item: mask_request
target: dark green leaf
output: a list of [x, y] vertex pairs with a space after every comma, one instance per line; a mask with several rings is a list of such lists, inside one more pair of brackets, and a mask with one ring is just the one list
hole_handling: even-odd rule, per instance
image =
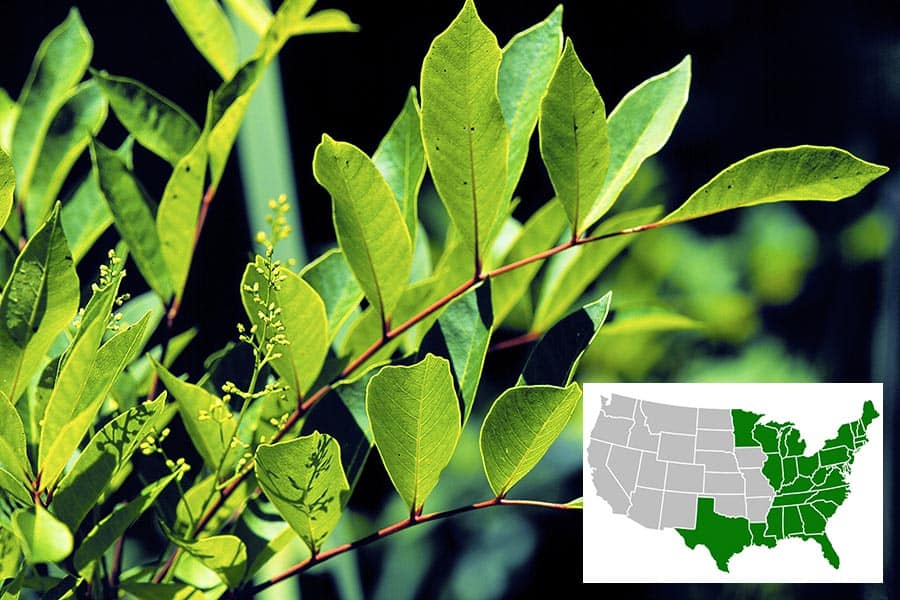
[[480, 445], [485, 472], [491, 488], [498, 497], [505, 496], [514, 485], [532, 470], [566, 426], [581, 397], [581, 391], [576, 382], [565, 388], [549, 386], [527, 386], [510, 388], [495, 401], [485, 418], [480, 437]]

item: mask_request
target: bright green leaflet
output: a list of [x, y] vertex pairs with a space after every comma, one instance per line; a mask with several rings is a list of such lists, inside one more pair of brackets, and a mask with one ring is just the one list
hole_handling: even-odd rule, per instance
[[[567, 224], [566, 213], [560, 203], [551, 201], [537, 210], [524, 225], [502, 261], [506, 265], [536, 254], [550, 247], [559, 239]], [[500, 324], [523, 297], [527, 295], [531, 283], [542, 266], [539, 261], [509, 272], [495, 279], [492, 284], [493, 302], [495, 322]]]
[[217, 0], [167, 0], [170, 8], [195, 46], [225, 81], [233, 76], [238, 66], [238, 42], [227, 16]]
[[99, 131], [107, 116], [107, 104], [95, 83], [88, 81], [73, 89], [50, 124], [24, 202], [27, 230], [34, 231], [50, 211], [71, 168], [87, 146], [91, 138]]
[[191, 585], [187, 584], [173, 583], [145, 583], [133, 580], [121, 582], [120, 586], [122, 590], [142, 600], [206, 600], [208, 595]]
[[235, 432], [236, 420], [228, 406], [219, 398], [200, 387], [177, 378], [155, 360], [151, 359], [163, 383], [178, 403], [178, 410], [191, 441], [208, 467], [215, 472], [229, 448]]
[[[48, 403], [41, 432], [38, 463], [42, 476], [42, 486], [48, 486], [54, 483], [96, 418], [97, 414], [110, 391], [116, 378], [137, 355], [143, 345], [143, 337], [149, 314], [135, 325], [122, 330], [101, 346], [87, 372], [81, 364], [73, 363], [74, 356], [67, 361], [59, 379], [71, 369], [74, 375], [84, 377], [74, 397], [59, 396], [55, 387]], [[51, 427], [52, 422], [58, 426]]]
[[11, 520], [12, 530], [19, 542], [26, 561], [31, 564], [59, 562], [66, 558], [72, 551], [74, 543], [72, 534], [68, 528], [39, 504], [32, 508], [20, 509], [13, 513]]
[[869, 183], [887, 172], [889, 168], [864, 161], [839, 148], [804, 145], [790, 148], [771, 149], [753, 155], [731, 165], [695, 192], [677, 209], [662, 219], [663, 223], [677, 223], [736, 208], [781, 201], [801, 200], [837, 201], [858, 193]]
[[668, 140], [688, 99], [691, 77], [691, 59], [688, 55], [672, 69], [645, 81], [629, 92], [619, 103], [608, 117], [608, 129], [610, 148], [609, 167], [600, 197], [586, 220], [588, 226], [600, 219], [613, 205], [625, 187], [633, 178], [645, 160], [658, 152]]
[[449, 361], [430, 354], [413, 366], [386, 366], [369, 381], [366, 396], [366, 408], [377, 448], [394, 487], [412, 512], [420, 514], [426, 499], [438, 482], [440, 475], [452, 457], [459, 439], [461, 417]]
[[92, 76], [98, 83], [116, 116], [140, 144], [155, 154], [174, 165], [194, 146], [200, 135], [200, 129], [194, 120], [178, 106], [138, 81], [124, 77], [113, 76], [103, 71], [91, 70]]
[[[577, 247], [554, 257], [549, 261], [541, 285], [533, 323], [530, 330], [537, 332], [545, 331], [566, 314], [571, 307], [610, 263], [618, 255], [635, 240], [635, 236], [624, 235]], [[661, 207], [647, 207], [619, 214], [607, 219], [591, 232], [592, 235], [600, 235], [651, 222], [661, 214]]]
[[191, 542], [170, 535], [170, 540], [217, 574], [229, 589], [234, 589], [241, 584], [247, 570], [247, 548], [241, 539], [233, 535], [218, 535]]
[[317, 180], [331, 195], [333, 203], [333, 216], [337, 239], [346, 259], [370, 303], [380, 315], [383, 323], [387, 323], [402, 294], [408, 280], [412, 261], [412, 246], [400, 209], [389, 186], [372, 161], [359, 148], [344, 142], [337, 142], [325, 134], [314, 155], [314, 174]]
[[703, 323], [682, 314], [660, 307], [645, 307], [627, 310], [623, 309], [617, 309], [614, 321], [605, 325], [603, 329], [603, 336], [622, 335], [632, 335], [641, 333], [692, 330], [703, 329]]
[[59, 220], [58, 204], [47, 222], [34, 234], [16, 260], [13, 271], [0, 297], [0, 390], [15, 404], [26, 384], [39, 369], [47, 352], [60, 331], [67, 326], [78, 309], [79, 283]]
[[159, 496], [169, 484], [184, 474], [184, 467], [144, 487], [138, 496], [127, 504], [117, 507], [109, 514], [98, 522], [96, 526], [89, 532], [81, 542], [74, 555], [74, 565], [80, 574], [87, 576], [91, 573], [94, 567], [94, 561], [101, 557], [106, 550], [149, 508], [154, 505]]
[[20, 113], [13, 133], [12, 156], [18, 180], [20, 196], [27, 197], [30, 181], [49, 126], [67, 92], [81, 80], [90, 62], [93, 49], [93, 42], [81, 19], [79, 12], [73, 8], [66, 19], [45, 38], [38, 50], [18, 102]]
[[141, 404], [118, 415], [93, 436], [70, 470], [62, 479], [54, 495], [52, 506], [58, 518], [72, 529], [76, 529], [101, 495], [117, 471], [126, 466], [137, 447], [154, 428], [158, 431], [162, 429], [160, 423], [166, 401], [166, 395], [164, 391], [157, 399]]
[[547, 331], [532, 351], [519, 379], [518, 385], [548, 385], [565, 386], [571, 382], [575, 374], [581, 357], [596, 337], [608, 314], [612, 295], [611, 290], [599, 299], [588, 304], [564, 318]]
[[0, 88], [0, 150], [9, 155], [12, 144], [13, 131], [19, 114], [19, 107], [16, 102], [12, 99], [4, 89]]
[[341, 466], [340, 447], [334, 439], [327, 435], [315, 432], [310, 435], [271, 445], [261, 445], [257, 450], [255, 466], [258, 483], [281, 515], [303, 540], [313, 554], [318, 553], [327, 537], [339, 521], [349, 485]]
[[427, 160], [434, 183], [452, 221], [478, 264], [489, 250], [491, 229], [505, 202], [509, 137], [497, 91], [498, 71], [502, 55], [495, 36], [482, 22], [471, 0], [466, 0], [464, 7], [448, 28], [433, 41], [423, 63], [421, 79], [422, 111], [422, 132]]
[[419, 353], [421, 355], [431, 352], [438, 355], [447, 357], [450, 361], [456, 386], [462, 403], [462, 427], [466, 423], [471, 413], [480, 381], [485, 358], [493, 330], [494, 320], [491, 298], [492, 283], [488, 280], [466, 293], [449, 304], [438, 319], [436, 326], [431, 328], [423, 339]]
[[[208, 508], [207, 501], [216, 492], [217, 480], [214, 473], [206, 477], [197, 479], [189, 490], [180, 498], [176, 507], [176, 516], [174, 530], [178, 535], [190, 535], [204, 510]], [[256, 484], [254, 479], [250, 477], [237, 487], [231, 495], [213, 516], [205, 527], [205, 531], [216, 531], [233, 515], [235, 511], [247, 501], [248, 492], [255, 489]]]
[[259, 36], [263, 35], [266, 31], [270, 23], [273, 16], [271, 11], [263, 0], [224, 0], [225, 5], [245, 23]]
[[499, 98], [510, 138], [505, 199], [511, 198], [525, 165], [531, 136], [538, 120], [540, 104], [554, 71], [563, 45], [563, 37], [561, 27], [563, 8], [561, 4], [543, 21], [515, 35], [503, 50], [503, 57], [499, 68], [498, 83]]
[[[156, 216], [156, 230], [159, 237], [161, 254], [166, 266], [173, 286], [176, 299], [180, 300], [186, 284], [194, 251], [197, 223], [204, 192], [205, 173], [208, 161], [208, 133], [210, 125], [208, 120], [203, 131], [191, 150], [180, 159], [175, 166], [163, 194]], [[208, 119], [211, 113], [211, 106], [208, 110]]]
[[8, 493], [10, 498], [15, 498], [25, 505], [29, 505], [33, 503], [33, 499], [30, 490], [22, 480], [21, 476], [11, 474], [3, 468], [0, 468], [0, 489]]
[[[0, 580], [5, 580], [14, 578], [20, 572], [21, 554], [20, 548], [15, 536], [11, 530], [4, 527], [0, 527]], [[0, 592], [0, 598], [7, 599], [6, 595]], [[4, 581], [4, 585], [8, 582]]]
[[579, 510], [583, 509], [583, 497], [578, 497], [580, 498], [574, 499], [566, 504], [566, 506], [575, 509], [579, 509]]
[[[266, 309], [253, 300], [257, 295], [267, 306], [273, 304], [282, 311], [278, 316], [284, 327], [283, 333], [289, 344], [278, 348], [281, 357], [272, 360], [273, 366], [297, 394], [305, 394], [315, 381], [322, 367], [329, 348], [328, 321], [324, 304], [314, 289], [301, 277], [285, 268], [279, 268], [278, 274], [285, 279], [278, 284], [280, 289], [269, 289], [265, 275], [259, 272], [262, 267], [259, 261], [254, 264], [250, 264], [246, 267], [241, 283], [241, 298], [251, 324], [257, 327], [256, 333], [263, 344], [278, 333], [269, 329], [259, 316], [259, 312]], [[267, 339], [261, 339], [265, 333]]]
[[95, 172], [101, 192], [113, 216], [115, 224], [123, 240], [127, 243], [132, 256], [140, 271], [152, 289], [167, 301], [172, 295], [172, 286], [162, 254], [151, 205], [147, 194], [132, 172], [118, 154], [95, 140], [91, 145], [91, 151]]
[[581, 397], [581, 391], [576, 382], [564, 388], [549, 386], [527, 386], [511, 388], [502, 394], [495, 402], [486, 416], [480, 433], [480, 445], [485, 472], [491, 488], [498, 497], [505, 496], [514, 485], [532, 470], [566, 426]]
[[329, 341], [333, 340], [343, 325], [353, 313], [363, 297], [363, 293], [355, 279], [351, 270], [340, 249], [332, 249], [310, 263], [300, 272], [300, 276], [317, 292], [324, 304], [328, 320]]
[[588, 217], [600, 192], [608, 168], [610, 153], [604, 104], [590, 74], [585, 70], [574, 49], [571, 40], [567, 38], [564, 50], [542, 101], [539, 128], [541, 154], [557, 196], [562, 203], [577, 235], [581, 235], [590, 224]]
[[415, 243], [418, 223], [417, 212], [419, 190], [425, 173], [426, 167], [420, 124], [420, 112], [415, 88], [411, 88], [402, 109], [371, 158], [390, 187], [399, 205], [413, 244]]
[[20, 477], [34, 477], [26, 452], [26, 439], [24, 427], [21, 417], [6, 395], [0, 392], [0, 466]]
[[0, 230], [4, 227], [11, 212], [13, 205], [13, 198], [15, 186], [15, 174], [10, 157], [0, 147]]

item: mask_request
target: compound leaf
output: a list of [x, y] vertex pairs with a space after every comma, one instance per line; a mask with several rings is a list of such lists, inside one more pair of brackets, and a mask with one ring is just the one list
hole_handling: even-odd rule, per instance
[[568, 39], [542, 102], [539, 128], [541, 153], [556, 194], [564, 206], [575, 233], [579, 236], [591, 223], [588, 219], [601, 190], [608, 166], [610, 153], [604, 104], [590, 74], [585, 70], [574, 49], [572, 41]]
[[333, 203], [333, 215], [337, 239], [346, 259], [370, 303], [380, 315], [383, 323], [387, 323], [406, 286], [412, 263], [412, 245], [400, 209], [389, 186], [372, 161], [359, 148], [344, 142], [337, 142], [325, 134], [315, 152], [314, 161], [314, 174], [317, 180], [331, 195]]
[[502, 394], [495, 402], [486, 416], [481, 430], [480, 445], [484, 468], [491, 488], [498, 497], [503, 496], [536, 465], [564, 429], [575, 409], [581, 396], [581, 391], [576, 382], [564, 388], [551, 386], [527, 386], [511, 388]]
[[422, 131], [426, 157], [435, 186], [455, 227], [476, 261], [481, 261], [490, 247], [491, 230], [505, 202], [509, 135], [497, 91], [498, 73], [502, 55], [495, 36], [480, 19], [472, 0], [466, 0], [464, 7], [448, 28], [433, 41], [423, 63], [421, 79], [422, 109]]
[[338, 523], [349, 486], [341, 465], [340, 447], [334, 439], [325, 434], [314, 432], [310, 435], [271, 445], [261, 445], [257, 450], [255, 468], [258, 481], [267, 496], [287, 523], [295, 530], [314, 555], [318, 553], [327, 537]]
[[420, 514], [425, 501], [454, 453], [460, 434], [460, 411], [449, 363], [446, 359], [429, 354], [421, 361], [411, 366], [386, 366], [368, 382], [366, 397], [366, 408], [377, 448], [395, 488], [412, 512]]

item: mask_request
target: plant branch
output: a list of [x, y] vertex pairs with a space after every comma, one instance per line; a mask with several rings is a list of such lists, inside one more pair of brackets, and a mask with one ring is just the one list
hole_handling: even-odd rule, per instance
[[419, 516], [413, 515], [403, 520], [383, 528], [367, 536], [352, 542], [346, 543], [326, 551], [316, 554], [265, 581], [250, 588], [250, 596], [254, 595], [288, 578], [298, 575], [315, 566], [339, 555], [367, 545], [420, 524], [436, 521], [465, 513], [500, 505], [519, 506], [530, 506], [558, 510], [573, 510], [572, 506], [566, 504], [525, 500], [511, 500], [500, 497], [497, 497], [444, 511], [435, 512]]

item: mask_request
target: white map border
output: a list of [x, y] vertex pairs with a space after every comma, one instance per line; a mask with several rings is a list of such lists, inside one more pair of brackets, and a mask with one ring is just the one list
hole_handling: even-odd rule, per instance
[[850, 495], [828, 522], [826, 532], [840, 558], [840, 568], [836, 570], [826, 563], [818, 543], [793, 539], [780, 540], [775, 548], [749, 547], [731, 559], [729, 574], [719, 571], [705, 546], [689, 549], [676, 531], [648, 529], [622, 515], [614, 515], [608, 504], [598, 496], [594, 488], [584, 446], [583, 581], [588, 582], [850, 582], [883, 583], [883, 425], [884, 421], [883, 386], [877, 383], [831, 384], [616, 384], [586, 383], [584, 387], [583, 440], [587, 441], [600, 412], [601, 397], [614, 393], [642, 400], [701, 408], [738, 408], [764, 414], [763, 419], [794, 423], [807, 443], [807, 453], [814, 453], [829, 438], [834, 436], [839, 425], [859, 418], [864, 400], [872, 400], [881, 416], [874, 420], [867, 431], [868, 443], [857, 452], [849, 479]]

